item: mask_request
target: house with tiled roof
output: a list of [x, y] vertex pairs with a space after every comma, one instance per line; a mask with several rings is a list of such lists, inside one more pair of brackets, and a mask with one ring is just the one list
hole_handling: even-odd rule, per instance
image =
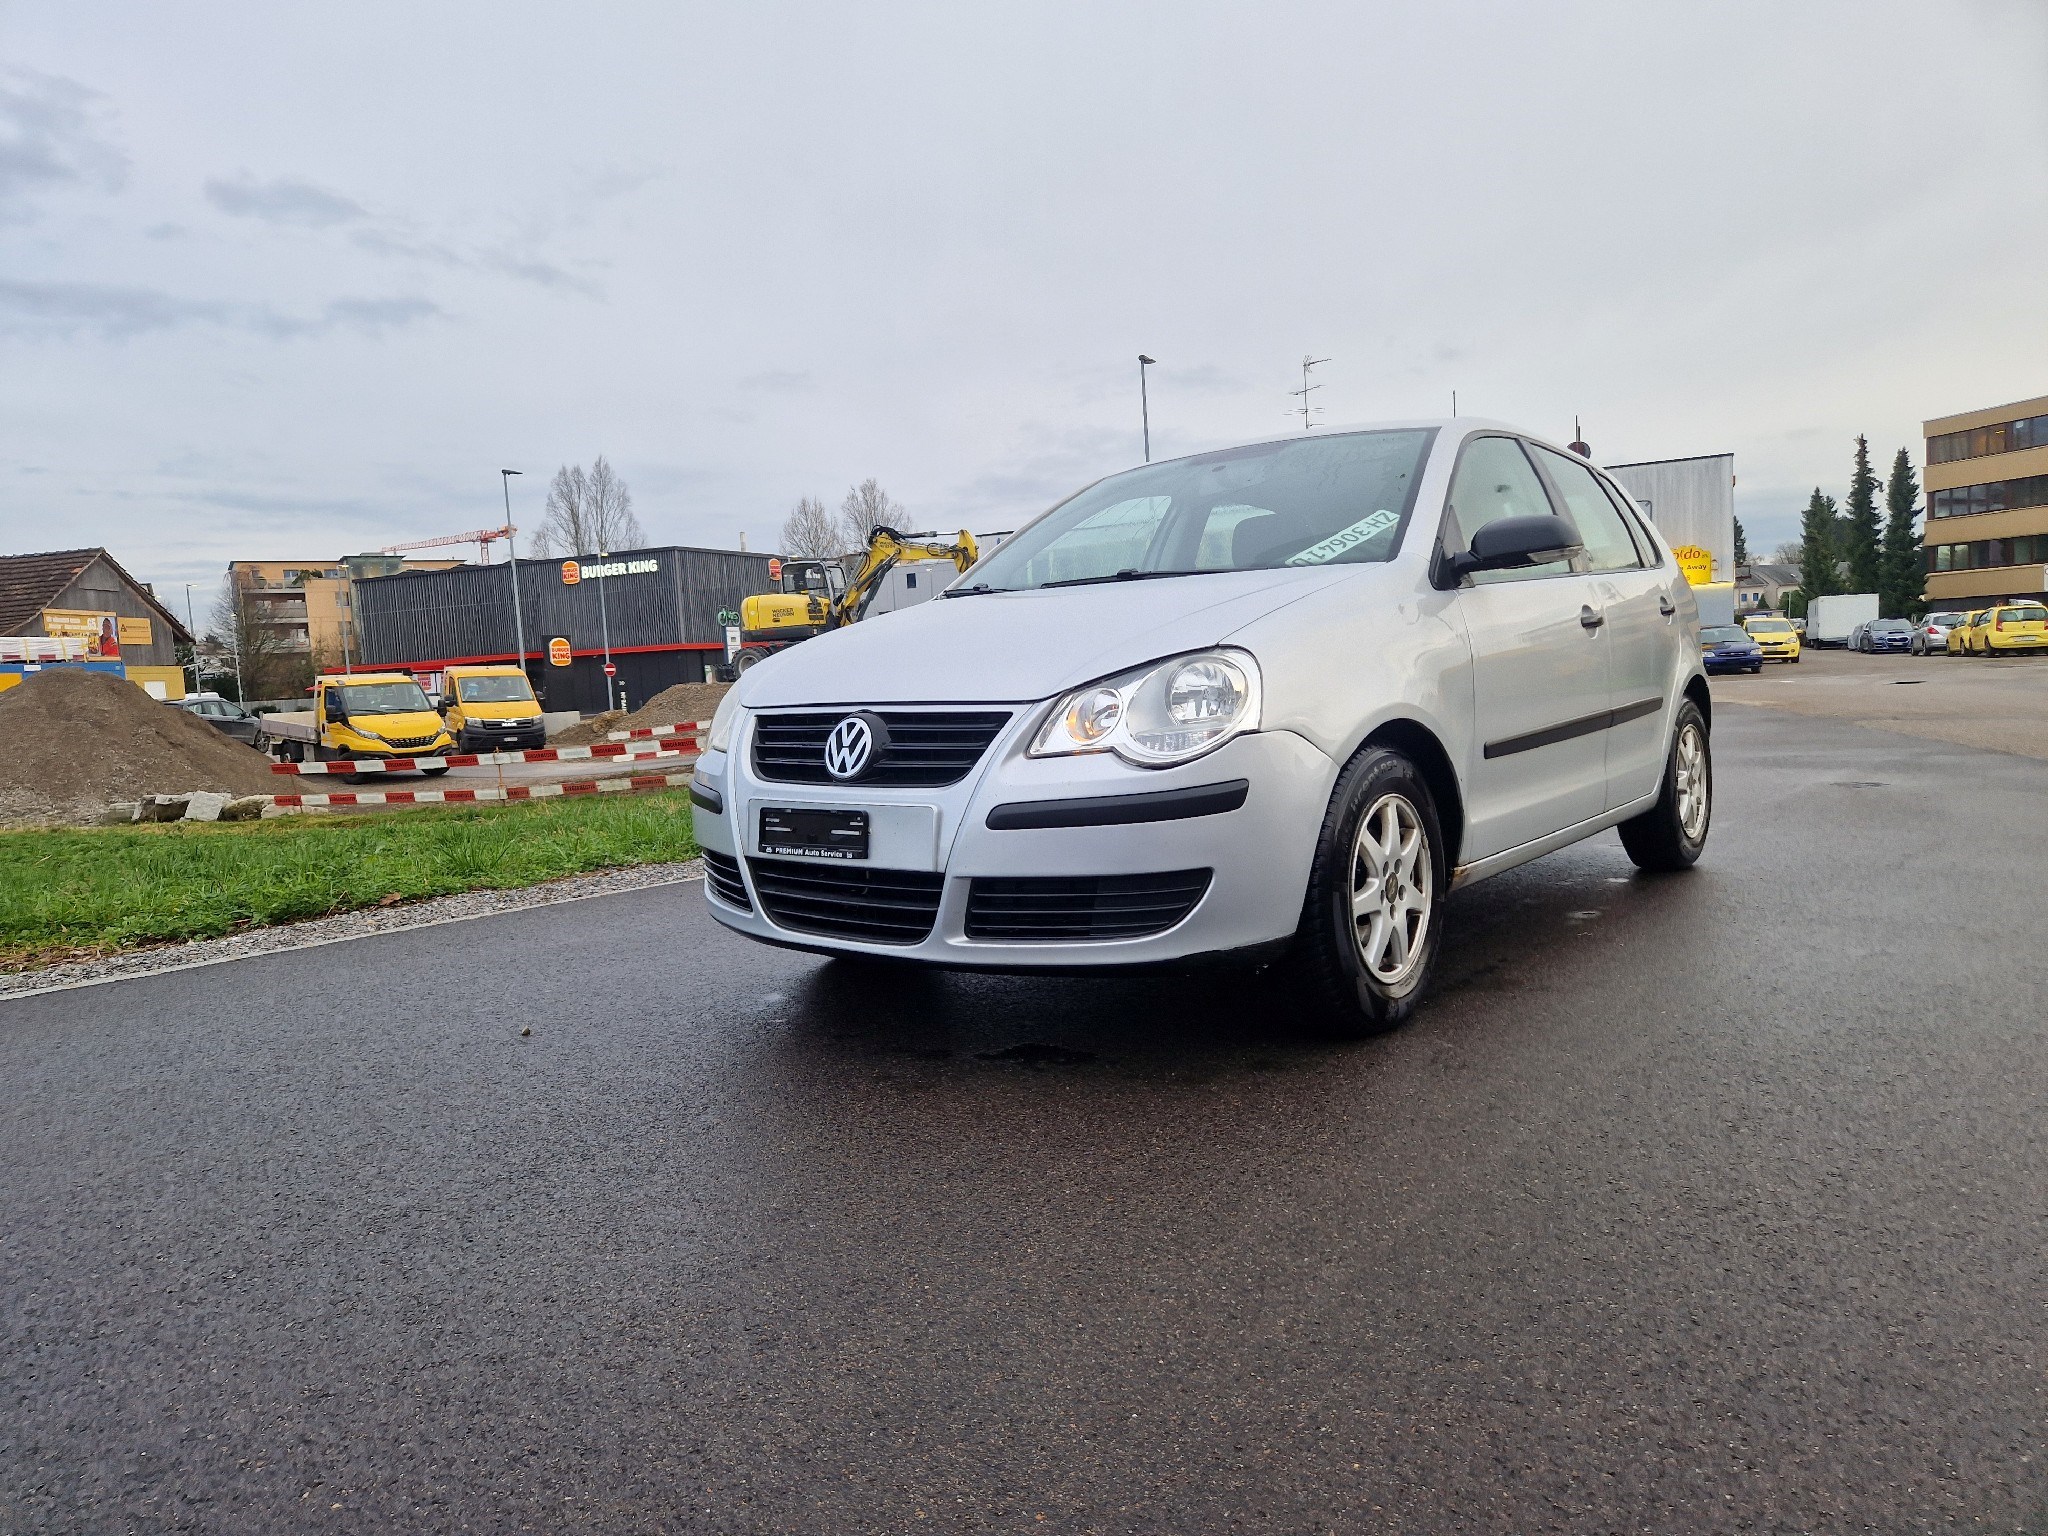
[[48, 637], [78, 640], [89, 655], [114, 657], [133, 667], [176, 667], [178, 646], [192, 641], [186, 627], [155, 596], [147, 584], [137, 581], [102, 547], [0, 556], [0, 637]]

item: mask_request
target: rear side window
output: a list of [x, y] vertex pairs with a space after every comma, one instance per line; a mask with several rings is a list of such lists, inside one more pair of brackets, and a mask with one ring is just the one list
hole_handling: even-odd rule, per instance
[[1538, 445], [1531, 445], [1559, 492], [1586, 546], [1590, 569], [1597, 572], [1640, 568], [1645, 562], [1630, 531], [1593, 473], [1581, 462]]
[[[1469, 547], [1472, 534], [1494, 522], [1516, 517], [1553, 515], [1554, 510], [1542, 483], [1519, 443], [1507, 437], [1480, 437], [1466, 443], [1453, 478], [1443, 543], [1446, 553], [1461, 553]], [[1566, 574], [1572, 570], [1571, 561], [1561, 560], [1540, 566], [1473, 573], [1470, 579], [1478, 585]]]

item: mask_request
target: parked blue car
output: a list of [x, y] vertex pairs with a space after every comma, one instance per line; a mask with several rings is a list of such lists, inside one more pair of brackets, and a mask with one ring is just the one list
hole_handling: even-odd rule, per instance
[[1848, 649], [1869, 654], [1909, 651], [1915, 627], [1902, 619], [1877, 619], [1856, 626], [1848, 639]]
[[1709, 674], [1740, 671], [1760, 673], [1763, 665], [1762, 648], [1741, 628], [1734, 626], [1712, 626], [1701, 629], [1700, 636], [1703, 666]]

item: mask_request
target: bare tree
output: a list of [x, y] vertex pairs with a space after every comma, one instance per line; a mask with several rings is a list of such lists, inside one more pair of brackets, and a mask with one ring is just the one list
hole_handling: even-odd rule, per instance
[[247, 572], [225, 576], [210, 615], [212, 631], [206, 639], [219, 645], [223, 674], [235, 677], [238, 697], [249, 700], [301, 698], [312, 680], [315, 661], [304, 638], [289, 621], [270, 617], [269, 600], [255, 594], [256, 582]]
[[601, 454], [587, 472], [580, 466], [561, 466], [552, 479], [541, 524], [532, 539], [531, 550], [536, 557], [578, 555], [642, 546], [647, 537], [632, 509], [630, 491]]
[[850, 489], [842, 502], [840, 510], [841, 534], [850, 550], [866, 550], [873, 528], [886, 525], [902, 531], [905, 510], [901, 504], [892, 500], [872, 476]]
[[1775, 563], [1790, 565], [1799, 565], [1803, 555], [1803, 544], [1799, 541], [1787, 541], [1779, 544], [1774, 552], [1773, 559]]
[[841, 552], [842, 542], [839, 526], [818, 498], [805, 497], [799, 500], [783, 523], [781, 535], [781, 553], [793, 557], [829, 557]]

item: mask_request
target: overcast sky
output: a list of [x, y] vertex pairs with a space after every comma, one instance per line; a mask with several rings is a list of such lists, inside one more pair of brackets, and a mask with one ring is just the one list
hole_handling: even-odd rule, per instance
[[769, 547], [789, 503], [877, 475], [921, 527], [1006, 528], [1140, 453], [1135, 354], [1150, 353], [1155, 457], [1284, 432], [1303, 351], [1328, 356], [1320, 398], [1332, 423], [1471, 411], [1568, 438], [1575, 412], [1603, 462], [1733, 450], [1753, 549], [1787, 538], [1813, 484], [1840, 493], [1859, 430], [1885, 465], [1929, 416], [2048, 392], [2048, 6], [2037, 0], [1325, 4], [538, 4], [0, 3], [0, 553], [101, 543], [145, 579], [214, 583], [230, 557], [319, 558], [501, 521], [497, 468], [516, 467], [515, 520], [532, 527], [554, 467], [609, 456], [654, 541]]

